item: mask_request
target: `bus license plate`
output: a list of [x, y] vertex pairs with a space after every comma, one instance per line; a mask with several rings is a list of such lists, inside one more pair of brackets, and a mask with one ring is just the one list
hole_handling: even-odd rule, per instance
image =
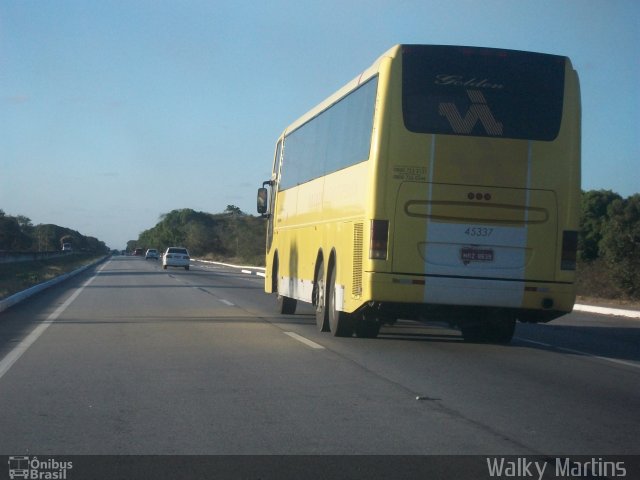
[[471, 262], [494, 262], [494, 253], [493, 249], [487, 248], [464, 247], [460, 249], [460, 257], [463, 263], [467, 264]]

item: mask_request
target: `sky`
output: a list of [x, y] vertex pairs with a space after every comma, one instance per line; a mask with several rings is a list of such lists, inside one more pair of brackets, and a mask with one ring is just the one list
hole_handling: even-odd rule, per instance
[[582, 188], [613, 190], [624, 197], [640, 192], [640, 5], [637, 0], [291, 0], [179, 0], [55, 0], [0, 0], [0, 208], [10, 215], [25, 215], [36, 225], [54, 223], [103, 240], [109, 247], [120, 249], [158, 222], [160, 215], [183, 207], [217, 214], [233, 204], [254, 215], [257, 188], [269, 177], [276, 139], [287, 125], [367, 68], [386, 50], [399, 43], [467, 45], [525, 50], [569, 56], [580, 77], [582, 98]]

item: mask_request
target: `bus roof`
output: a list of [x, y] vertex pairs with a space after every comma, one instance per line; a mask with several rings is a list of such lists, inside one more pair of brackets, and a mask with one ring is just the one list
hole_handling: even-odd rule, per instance
[[[350, 92], [373, 77], [379, 72], [380, 66], [384, 59], [398, 57], [403, 48], [415, 46], [411, 44], [396, 44], [375, 60], [372, 65], [367, 68], [354, 78], [317, 105], [308, 111], [288, 126], [281, 135], [286, 136], [331, 106]], [[496, 52], [508, 52], [535, 53], [502, 48], [454, 45], [431, 45], [433, 46], [450, 47], [454, 49], [475, 49]], [[571, 63], [568, 57], [563, 57], [568, 67], [572, 69]]]

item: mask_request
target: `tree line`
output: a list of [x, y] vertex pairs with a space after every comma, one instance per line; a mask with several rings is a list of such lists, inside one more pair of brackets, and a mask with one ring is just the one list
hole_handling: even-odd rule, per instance
[[72, 229], [52, 224], [40, 224], [34, 226], [28, 217], [20, 215], [14, 216], [8, 215], [0, 208], [0, 250], [10, 251], [31, 252], [59, 251], [64, 243], [71, 243], [73, 250], [97, 253], [107, 253], [106, 244], [94, 237], [83, 235]]
[[155, 248], [162, 252], [171, 246], [186, 247], [192, 256], [221, 260], [235, 261], [258, 266], [264, 265], [265, 231], [266, 225], [262, 218], [246, 214], [234, 205], [228, 205], [224, 212], [216, 214], [207, 213], [190, 209], [178, 209], [163, 215], [155, 226], [142, 232], [137, 240], [130, 240], [127, 244], [127, 250]]
[[578, 241], [579, 279], [588, 290], [600, 291], [601, 296], [640, 299], [640, 193], [624, 198], [610, 190], [590, 190], [582, 193], [581, 218]]

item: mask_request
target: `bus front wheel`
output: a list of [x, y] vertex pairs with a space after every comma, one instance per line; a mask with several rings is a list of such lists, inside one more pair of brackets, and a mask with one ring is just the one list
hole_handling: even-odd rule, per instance
[[297, 306], [297, 300], [293, 298], [282, 295], [279, 293], [278, 282], [278, 277], [279, 273], [278, 268], [278, 259], [277, 254], [274, 258], [274, 265], [272, 277], [272, 292], [277, 294], [276, 301], [276, 311], [280, 314], [294, 314]]

